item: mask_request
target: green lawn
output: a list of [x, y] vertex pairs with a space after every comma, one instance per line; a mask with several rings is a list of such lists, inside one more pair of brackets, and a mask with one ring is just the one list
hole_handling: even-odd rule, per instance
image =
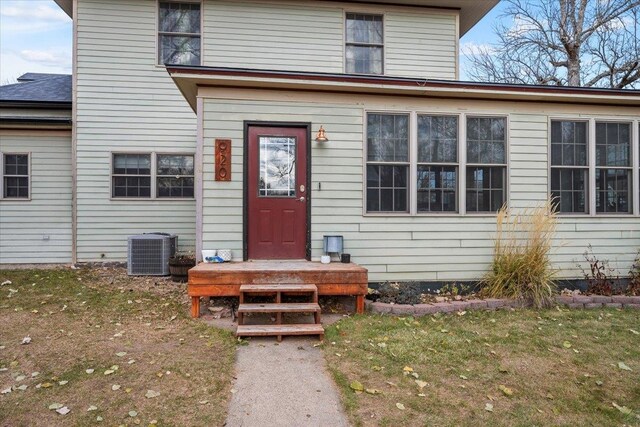
[[[52, 270], [0, 271], [0, 282], [11, 281], [0, 286], [0, 391], [13, 390], [0, 395], [0, 426], [105, 425], [150, 425], [155, 420], [158, 425], [222, 425], [225, 419], [234, 359], [234, 340], [231, 334], [189, 319], [185, 287], [161, 280], [156, 284], [153, 279], [130, 279], [121, 271], [56, 269]], [[58, 414], [54, 408], [61, 405], [71, 410], [67, 415]], [[25, 337], [31, 337], [31, 344], [21, 344]]]
[[[329, 368], [340, 387], [348, 413], [355, 425], [416, 426], [502, 425], [506, 426], [563, 425], [577, 426], [640, 425], [640, 312], [636, 310], [553, 310], [544, 311], [524, 310], [441, 315], [416, 319], [374, 315], [346, 319], [329, 328], [324, 346]], [[358, 381], [367, 392], [355, 393], [351, 386], [359, 389]]]

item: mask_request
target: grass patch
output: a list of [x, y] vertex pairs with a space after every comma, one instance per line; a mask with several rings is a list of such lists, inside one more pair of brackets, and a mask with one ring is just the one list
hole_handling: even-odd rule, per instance
[[[438, 315], [416, 319], [385, 316], [358, 316], [343, 320], [327, 330], [325, 351], [329, 366], [344, 398], [347, 411], [354, 425], [427, 425], [431, 426], [490, 425], [572, 425], [591, 426], [640, 424], [640, 336], [632, 331], [640, 331], [637, 310], [528, 310], [485, 312], [469, 312], [464, 315]], [[355, 394], [349, 385], [358, 380], [367, 389], [380, 389], [381, 394]], [[614, 404], [631, 409], [631, 414], [624, 414]], [[618, 362], [624, 362], [632, 371], [620, 369]], [[405, 410], [397, 408], [399, 402]]]
[[[129, 278], [122, 274], [113, 274], [108, 270], [55, 270], [21, 270], [0, 272], [0, 282], [11, 281], [0, 288], [0, 317], [2, 321], [0, 338], [0, 390], [13, 389], [10, 393], [0, 395], [0, 425], [24, 426], [39, 425], [95, 425], [99, 416], [105, 425], [148, 425], [155, 419], [159, 425], [222, 425], [225, 419], [233, 368], [235, 343], [231, 333], [212, 328], [189, 318], [185, 287], [171, 284], [158, 285], [151, 279]], [[48, 407], [58, 402], [72, 410], [66, 415], [59, 415]], [[152, 398], [144, 397], [149, 389], [161, 394]], [[23, 337], [31, 337], [31, 344], [21, 345]], [[115, 365], [118, 369], [109, 375], [104, 374]], [[86, 411], [93, 405], [97, 410]], [[17, 389], [26, 384], [26, 390]], [[138, 414], [130, 417], [131, 410]]]

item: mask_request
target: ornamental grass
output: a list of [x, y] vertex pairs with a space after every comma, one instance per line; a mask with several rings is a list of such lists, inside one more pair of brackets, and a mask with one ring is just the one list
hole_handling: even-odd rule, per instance
[[497, 213], [497, 231], [494, 247], [494, 256], [490, 270], [481, 281], [481, 294], [486, 297], [495, 298], [510, 298], [535, 307], [549, 307], [553, 302], [553, 297], [557, 291], [555, 280], [556, 272], [552, 267], [549, 257], [557, 224], [556, 207], [555, 203], [549, 200], [544, 203], [524, 210], [514, 216], [505, 205]]

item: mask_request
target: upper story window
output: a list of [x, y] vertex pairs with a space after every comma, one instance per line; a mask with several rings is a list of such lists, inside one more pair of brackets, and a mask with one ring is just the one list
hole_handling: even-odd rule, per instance
[[378, 15], [351, 13], [346, 13], [346, 41], [345, 52], [346, 62], [345, 73], [370, 74], [383, 74], [384, 41], [383, 40], [383, 19], [382, 15]]
[[168, 2], [160, 1], [159, 6], [159, 12], [158, 59], [160, 64], [201, 65], [201, 3], [187, 2]]
[[10, 199], [29, 199], [29, 154], [4, 154], [2, 159], [3, 173], [3, 198]]

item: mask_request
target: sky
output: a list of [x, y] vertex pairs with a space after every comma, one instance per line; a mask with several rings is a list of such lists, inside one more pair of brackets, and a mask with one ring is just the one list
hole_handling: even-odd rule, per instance
[[[60, 73], [72, 73], [72, 21], [56, 4], [53, 0], [0, 0], [0, 84], [14, 83], [17, 77], [27, 72]], [[499, 4], [460, 40], [461, 49], [470, 48], [491, 43], [495, 38], [492, 28], [494, 21], [498, 19], [503, 7]], [[467, 63], [461, 55], [461, 80], [468, 80], [465, 70]]]

